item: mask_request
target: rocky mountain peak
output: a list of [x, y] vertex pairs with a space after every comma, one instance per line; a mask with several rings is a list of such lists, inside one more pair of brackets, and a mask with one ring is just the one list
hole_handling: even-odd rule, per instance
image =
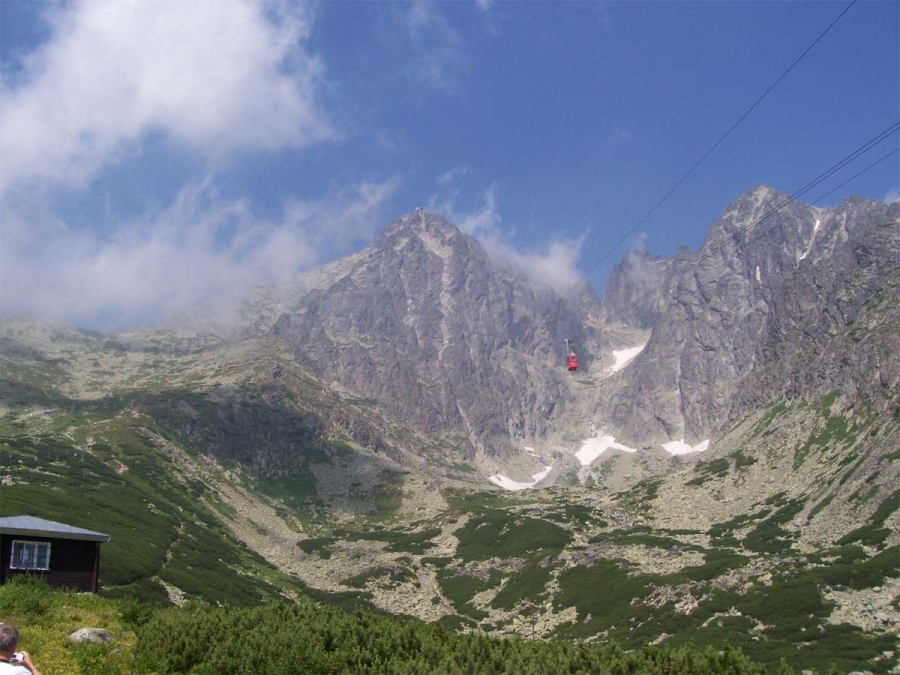
[[420, 284], [426, 281], [423, 274], [434, 282], [434, 274], [444, 274], [443, 287], [447, 292], [447, 269], [454, 269], [452, 288], [458, 288], [461, 283], [469, 279], [483, 278], [494, 274], [495, 266], [478, 240], [462, 231], [439, 214], [420, 207], [390, 223], [364, 252], [365, 264], [357, 267], [357, 272], [373, 265], [380, 267], [385, 266], [384, 273], [392, 277], [400, 276], [412, 281], [410, 274], [418, 279], [414, 283]]
[[[580, 346], [595, 329], [588, 329], [573, 308], [551, 290], [534, 286], [525, 277], [494, 263], [479, 242], [436, 213], [419, 208], [390, 223], [374, 242], [350, 262], [341, 276], [332, 278], [296, 300], [274, 325], [272, 331], [294, 346], [302, 362], [325, 381], [378, 402], [378, 407], [423, 433], [464, 433], [469, 442], [460, 451], [502, 452], [513, 439], [533, 438], [547, 432], [552, 412], [567, 394], [561, 344], [564, 337], [573, 338]], [[586, 354], [583, 367], [589, 367], [592, 358]]]
[[470, 240], [470, 245], [476, 241], [464, 233], [438, 213], [428, 211], [421, 207], [420, 206], [389, 224], [376, 239], [373, 244], [377, 249], [388, 243], [393, 247], [412, 237], [431, 243], [448, 245], [458, 240]]

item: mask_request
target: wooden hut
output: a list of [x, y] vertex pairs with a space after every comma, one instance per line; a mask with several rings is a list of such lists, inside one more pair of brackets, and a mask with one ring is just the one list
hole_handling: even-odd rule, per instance
[[35, 517], [23, 516], [0, 517], [0, 585], [18, 574], [29, 574], [44, 577], [50, 586], [71, 588], [81, 591], [97, 592], [99, 585], [99, 569], [100, 545], [109, 541], [109, 535]]

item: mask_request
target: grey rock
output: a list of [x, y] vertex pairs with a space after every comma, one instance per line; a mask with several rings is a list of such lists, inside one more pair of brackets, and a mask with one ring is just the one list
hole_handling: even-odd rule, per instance
[[547, 568], [551, 566], [555, 561], [554, 556], [548, 555], [541, 560], [538, 564], [539, 568]]
[[82, 628], [69, 635], [69, 641], [74, 644], [92, 643], [93, 644], [110, 642], [113, 638], [109, 632], [101, 628]]
[[706, 439], [770, 401], [784, 398], [810, 400], [836, 389], [857, 400], [871, 398], [877, 391], [897, 389], [900, 377], [897, 303], [886, 300], [900, 277], [900, 205], [852, 198], [832, 209], [819, 209], [794, 202], [775, 190], [760, 185], [730, 204], [711, 226], [703, 245], [696, 253], [681, 248], [673, 261], [633, 253], [614, 275], [615, 283], [607, 295], [609, 305], [620, 306], [634, 299], [647, 284], [627, 283], [630, 271], [644, 265], [651, 286], [668, 271], [679, 274], [650, 300], [640, 301], [626, 318], [645, 325], [658, 315], [648, 345], [625, 372], [618, 373], [603, 414], [624, 439], [685, 439], [691, 442]]
[[[519, 274], [494, 263], [477, 240], [465, 234], [436, 214], [417, 210], [390, 224], [378, 238], [329, 282], [295, 299], [294, 304], [273, 324], [272, 333], [289, 341], [304, 365], [324, 380], [375, 400], [380, 410], [426, 434], [461, 433], [468, 443], [462, 454], [502, 452], [512, 440], [546, 435], [554, 415], [569, 397], [563, 361], [563, 337], [573, 338], [580, 345], [595, 343], [599, 335], [553, 290], [534, 285]], [[586, 349], [582, 358], [583, 367], [590, 368], [592, 350]], [[599, 315], [600, 303], [594, 295], [594, 309]]]
[[654, 292], [671, 275], [675, 259], [656, 255], [640, 249], [627, 252], [622, 261], [614, 267], [607, 280], [603, 299], [608, 313], [606, 319], [618, 321], [646, 329], [652, 329], [667, 309], [668, 301], [664, 294]]

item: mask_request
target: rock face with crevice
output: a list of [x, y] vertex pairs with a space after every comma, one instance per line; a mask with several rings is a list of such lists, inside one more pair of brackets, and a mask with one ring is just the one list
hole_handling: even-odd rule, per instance
[[652, 254], [643, 249], [636, 249], [627, 252], [610, 273], [605, 288], [603, 300], [608, 313], [607, 320], [613, 320], [648, 330], [655, 326], [667, 308], [668, 300], [665, 294], [657, 291], [671, 275], [675, 262], [674, 258]]
[[[185, 354], [248, 350], [267, 341], [284, 345], [306, 379], [304, 398], [316, 393], [305, 424], [316, 437], [338, 426], [341, 434], [381, 452], [403, 444], [397, 426], [416, 433], [404, 449], [420, 448], [422, 434], [432, 439], [450, 461], [477, 459], [511, 463], [518, 477], [529, 476], [545, 466], [520, 451], [523, 445], [570, 446], [602, 429], [632, 448], [682, 440], [691, 445], [721, 435], [746, 416], [775, 400], [814, 400], [837, 389], [843, 407], [865, 402], [882, 412], [893, 404], [900, 381], [900, 205], [851, 198], [836, 208], [822, 209], [797, 203], [773, 189], [759, 186], [732, 202], [712, 224], [700, 249], [679, 248], [674, 258], [630, 251], [610, 275], [603, 302], [583, 284], [564, 297], [491, 259], [479, 242], [436, 214], [418, 209], [394, 221], [364, 250], [302, 275], [285, 286], [249, 289], [234, 322], [199, 311], [163, 331]], [[286, 378], [284, 367], [268, 364], [268, 384], [258, 392], [268, 408], [278, 403]], [[222, 457], [257, 452], [249, 447], [231, 448], [235, 435], [225, 424], [215, 444]], [[573, 377], [565, 371], [563, 339], [576, 340], [580, 371]], [[266, 457], [266, 466], [275, 467], [303, 435], [291, 432], [278, 457]], [[154, 347], [149, 332], [120, 335], [124, 343]], [[616, 369], [614, 354], [647, 343], [628, 364]], [[264, 428], [288, 428], [267, 413], [256, 421]], [[347, 402], [372, 412], [363, 421]], [[76, 372], [74, 379], [91, 387], [93, 380]], [[327, 415], [318, 415], [327, 398]]]

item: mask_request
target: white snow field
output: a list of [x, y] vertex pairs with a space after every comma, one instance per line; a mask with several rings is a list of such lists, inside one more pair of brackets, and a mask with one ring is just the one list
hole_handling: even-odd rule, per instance
[[634, 454], [637, 450], [616, 442], [614, 436], [598, 435], [582, 442], [582, 448], [576, 452], [576, 456], [579, 460], [582, 466], [587, 466], [608, 450], [615, 449]]
[[552, 465], [545, 466], [544, 470], [532, 475], [532, 482], [528, 483], [519, 482], [509, 478], [501, 474], [496, 474], [489, 476], [489, 480], [503, 489], [511, 491], [517, 491], [532, 488], [549, 474], [552, 469]]
[[617, 372], [623, 368], [643, 350], [647, 343], [646, 342], [638, 346], [621, 350], [612, 351], [615, 361], [610, 370], [610, 374]]
[[677, 441], [672, 441], [662, 444], [663, 448], [672, 455], [683, 455], [693, 453], [702, 452], [708, 449], [710, 440], [707, 439], [692, 447], [683, 440]]

